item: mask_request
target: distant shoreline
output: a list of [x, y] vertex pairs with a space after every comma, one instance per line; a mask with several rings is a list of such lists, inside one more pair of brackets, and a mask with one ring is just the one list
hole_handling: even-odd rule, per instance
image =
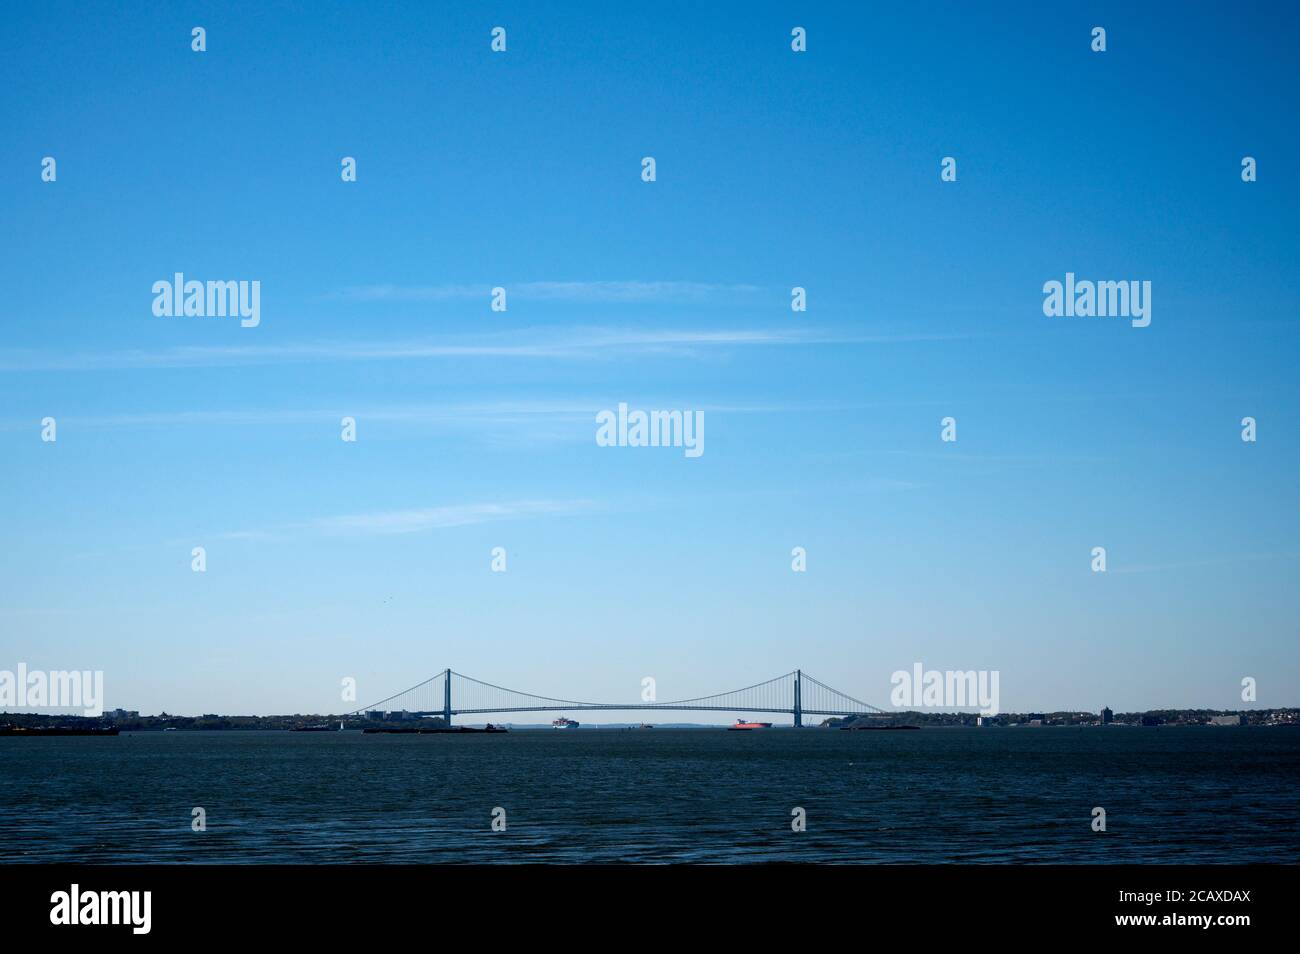
[[[1097, 714], [1077, 712], [1039, 713], [1004, 713], [988, 718], [975, 713], [929, 712], [910, 711], [858, 717], [824, 719], [823, 723], [807, 725], [806, 729], [877, 728], [901, 725], [929, 728], [970, 728], [974, 729], [1088, 727], [1183, 727], [1207, 724], [1221, 729], [1242, 726], [1300, 726], [1300, 708], [1244, 710], [1153, 710], [1141, 713], [1114, 713], [1110, 721], [1103, 723]], [[0, 727], [85, 730], [115, 728], [123, 732], [182, 731], [297, 731], [328, 732], [342, 729], [353, 731], [377, 725], [434, 728], [445, 726], [441, 718], [411, 718], [402, 713], [391, 713], [382, 719], [343, 715], [227, 716], [209, 714], [200, 716], [118, 714], [117, 710], [99, 717], [37, 713], [0, 713]], [[725, 730], [729, 725], [709, 723], [658, 723], [646, 730], [638, 723], [583, 724], [575, 731], [644, 731], [680, 729], [699, 730]], [[549, 723], [493, 722], [497, 726], [520, 731], [554, 731]], [[487, 723], [455, 720], [452, 725], [480, 728]], [[772, 729], [794, 728], [777, 723]]]

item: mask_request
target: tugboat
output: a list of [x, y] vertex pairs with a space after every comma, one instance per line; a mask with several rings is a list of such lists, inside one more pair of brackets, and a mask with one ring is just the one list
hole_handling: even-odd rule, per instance
[[772, 723], [768, 722], [749, 722], [738, 718], [736, 724], [728, 727], [729, 731], [745, 730], [764, 729], [771, 728]]
[[575, 729], [579, 727], [580, 723], [562, 716], [552, 722], [552, 726], [557, 729]]

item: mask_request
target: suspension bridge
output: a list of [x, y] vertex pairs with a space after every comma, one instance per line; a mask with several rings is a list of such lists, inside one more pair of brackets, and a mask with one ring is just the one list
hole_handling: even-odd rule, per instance
[[884, 710], [860, 701], [797, 670], [747, 687], [709, 695], [664, 702], [595, 702], [558, 698], [504, 688], [447, 669], [412, 687], [348, 714], [353, 716], [368, 711], [402, 711], [408, 718], [441, 717], [449, 727], [455, 715], [566, 711], [716, 711], [734, 713], [790, 713], [794, 726], [802, 726], [804, 716], [845, 716], [883, 714]]

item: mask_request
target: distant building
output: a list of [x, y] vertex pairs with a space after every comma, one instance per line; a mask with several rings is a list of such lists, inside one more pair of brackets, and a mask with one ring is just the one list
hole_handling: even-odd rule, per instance
[[1100, 720], [1102, 725], [1107, 725], [1113, 723], [1113, 711], [1108, 707], [1103, 707], [1100, 714]]
[[1210, 718], [1209, 724], [1219, 726], [1238, 726], [1244, 724], [1244, 717], [1240, 714], [1216, 716]]
[[370, 721], [383, 721], [384, 717], [384, 712], [381, 710], [367, 710], [365, 714], [365, 718]]
[[107, 714], [110, 719], [118, 720], [135, 719], [139, 719], [139, 714], [138, 710], [126, 710], [118, 708], [109, 711]]

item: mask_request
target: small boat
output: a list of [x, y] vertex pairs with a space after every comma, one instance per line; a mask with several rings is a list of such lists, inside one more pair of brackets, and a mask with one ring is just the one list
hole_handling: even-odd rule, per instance
[[746, 721], [738, 718], [736, 724], [728, 727], [729, 731], [743, 730], [766, 729], [771, 727], [773, 723], [767, 722], [758, 722]]

